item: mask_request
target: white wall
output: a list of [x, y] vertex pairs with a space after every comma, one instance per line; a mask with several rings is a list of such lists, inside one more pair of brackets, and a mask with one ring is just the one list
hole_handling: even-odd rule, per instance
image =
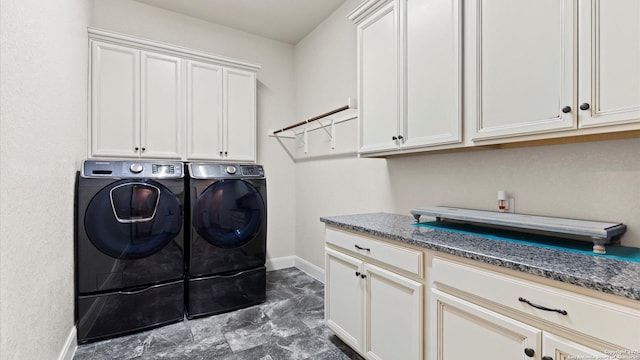
[[267, 136], [267, 128], [280, 128], [291, 122], [293, 118], [294, 94], [293, 69], [293, 46], [232, 29], [130, 0], [94, 0], [92, 26], [93, 27], [215, 54], [244, 60], [262, 65], [257, 76], [258, 81], [257, 142], [258, 163], [264, 165], [267, 178], [268, 204], [268, 260], [294, 255], [293, 227], [295, 216], [293, 199], [290, 195], [294, 186], [293, 163], [286, 153], [274, 139]]
[[63, 350], [74, 321], [73, 266], [73, 207], [75, 172], [86, 151], [87, 69], [87, 51], [86, 28], [89, 17], [89, 4], [84, 0], [39, 1], [35, 0], [1, 0], [0, 5], [0, 36], [1, 40], [0, 73], [0, 359], [55, 359]]
[[[497, 190], [504, 190], [515, 196], [517, 212], [553, 216], [599, 220], [620, 221], [628, 225], [628, 230], [622, 241], [623, 245], [640, 247], [640, 139], [635, 139], [447, 154], [431, 154], [383, 159], [357, 159], [353, 153], [357, 146], [357, 126], [346, 124], [339, 127], [337, 150], [328, 150], [326, 134], [316, 130], [310, 138], [310, 149], [307, 155], [298, 153], [299, 160], [296, 164], [296, 255], [318, 266], [324, 267], [323, 252], [324, 225], [319, 222], [320, 216], [383, 211], [409, 215], [410, 209], [417, 206], [442, 205], [495, 210]], [[350, 0], [295, 47], [297, 117], [303, 119], [334, 108], [356, 93], [356, 29], [345, 17], [362, 1]]]
[[[357, 144], [356, 140], [357, 120], [338, 124], [336, 130], [336, 150], [329, 149], [329, 138], [324, 131], [318, 130], [309, 134], [309, 151], [306, 155], [298, 149], [295, 169], [296, 229], [296, 255], [324, 269], [324, 225], [318, 219], [324, 216], [393, 210], [391, 187], [386, 159], [356, 159]], [[323, 113], [346, 104], [347, 98], [357, 98], [356, 79], [356, 39], [355, 26], [346, 19], [347, 14], [360, 4], [362, 0], [349, 0], [296, 46], [295, 53], [296, 87], [296, 116], [300, 120]]]

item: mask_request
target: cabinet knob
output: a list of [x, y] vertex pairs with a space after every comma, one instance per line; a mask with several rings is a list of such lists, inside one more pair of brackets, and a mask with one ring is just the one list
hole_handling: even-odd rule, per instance
[[139, 149], [139, 147], [135, 147], [134, 150], [135, 151], [137, 152]]
[[147, 148], [143, 147], [141, 149], [142, 152], [146, 151], [146, 149]]
[[366, 275], [364, 274], [360, 274], [360, 276], [362, 279], [366, 278]]
[[562, 108], [562, 112], [565, 113], [570, 113], [572, 110], [573, 109], [569, 106], [565, 106]]
[[548, 356], [544, 356], [543, 355], [542, 360], [554, 360], [553, 357]]
[[525, 347], [524, 352], [527, 357], [533, 357], [535, 354], [535, 350], [531, 348], [526, 348]]
[[578, 107], [582, 110], [587, 110], [591, 107], [590, 106], [588, 103], [584, 103], [582, 104]]
[[398, 137], [394, 136], [392, 136], [392, 140], [394, 141], [398, 140]]
[[398, 139], [401, 140], [403, 139], [403, 136], [402, 135], [398, 135]]
[[361, 273], [357, 271], [355, 273], [356, 276], [361, 276]]

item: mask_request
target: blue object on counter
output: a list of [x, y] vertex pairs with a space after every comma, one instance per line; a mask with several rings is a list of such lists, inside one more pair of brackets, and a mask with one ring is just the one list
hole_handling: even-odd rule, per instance
[[591, 242], [563, 238], [545, 235], [539, 235], [507, 230], [484, 227], [473, 225], [448, 222], [432, 221], [427, 222], [415, 223], [411, 225], [465, 234], [480, 236], [485, 238], [547, 248], [551, 248], [597, 256], [627, 261], [640, 262], [640, 248], [617, 246], [606, 246], [607, 254], [597, 254], [592, 251], [593, 245]]

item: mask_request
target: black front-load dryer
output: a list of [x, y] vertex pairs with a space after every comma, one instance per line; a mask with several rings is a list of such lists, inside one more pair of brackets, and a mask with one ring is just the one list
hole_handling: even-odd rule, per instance
[[266, 268], [265, 269], [267, 231], [266, 182], [263, 167], [259, 165], [248, 164], [190, 163], [188, 167], [189, 173], [189, 216], [191, 227], [187, 258], [187, 271], [186, 312], [189, 318], [224, 312], [249, 306], [265, 300]]
[[184, 226], [183, 207], [185, 192], [183, 164], [179, 162], [157, 161], [115, 161], [85, 160], [77, 180], [76, 202], [76, 314], [78, 343], [82, 343], [126, 334], [181, 320], [184, 315]]

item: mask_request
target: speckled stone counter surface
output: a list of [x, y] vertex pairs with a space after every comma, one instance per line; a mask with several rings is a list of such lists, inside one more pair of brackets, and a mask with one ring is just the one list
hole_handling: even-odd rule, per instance
[[640, 263], [625, 261], [549, 248], [510, 243], [475, 235], [459, 233], [410, 225], [416, 223], [412, 216], [386, 213], [362, 214], [325, 217], [319, 219], [328, 225], [394, 240], [409, 244], [474, 260], [583, 287], [640, 301]]

